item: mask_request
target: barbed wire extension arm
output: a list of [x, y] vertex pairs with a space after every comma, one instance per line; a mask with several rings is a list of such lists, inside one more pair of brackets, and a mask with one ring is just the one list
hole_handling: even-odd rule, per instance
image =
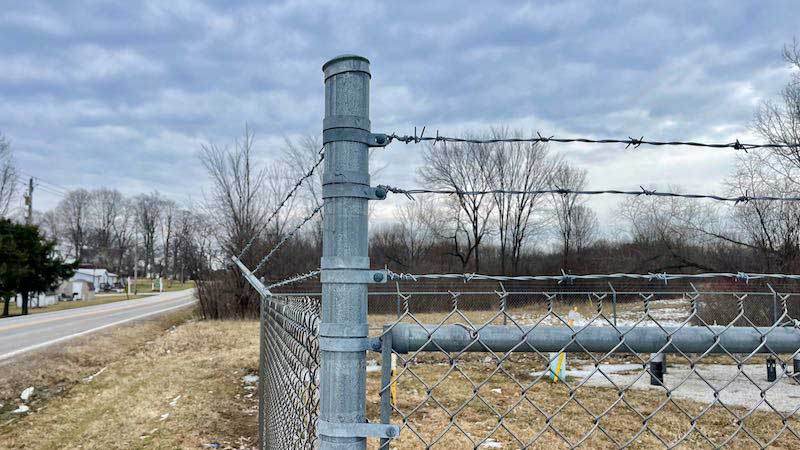
[[242, 250], [237, 257], [237, 259], [241, 259], [244, 254], [251, 248], [256, 239], [267, 227], [271, 222], [294, 195], [305, 180], [306, 180], [312, 176], [319, 165], [323, 162], [324, 158], [323, 148], [322, 147], [319, 152], [319, 156], [315, 163], [308, 172], [303, 175], [294, 185], [284, 199], [282, 200], [256, 233], [255, 232], [246, 245]]
[[663, 141], [645, 140], [643, 136], [639, 138], [615, 139], [597, 139], [578, 137], [567, 137], [563, 138], [552, 136], [545, 136], [537, 131], [537, 137], [525, 138], [502, 138], [482, 139], [441, 136], [437, 129], [436, 136], [424, 136], [425, 126], [417, 136], [417, 129], [415, 126], [413, 135], [399, 135], [395, 133], [387, 135], [389, 142], [396, 141], [407, 144], [412, 143], [418, 144], [422, 142], [464, 143], [479, 144], [508, 143], [545, 143], [549, 142], [566, 143], [611, 144], [625, 144], [626, 148], [637, 148], [643, 145], [652, 146], [682, 146], [712, 148], [728, 148], [746, 151], [753, 149], [770, 148], [789, 148], [800, 149], [800, 143], [791, 144], [757, 143], [742, 143], [737, 138], [734, 142], [724, 143], [708, 143], [693, 141]]
[[530, 195], [550, 194], [571, 195], [613, 195], [646, 196], [700, 199], [706, 199], [725, 202], [744, 203], [752, 201], [783, 201], [796, 202], [800, 201], [800, 197], [754, 196], [746, 195], [731, 197], [709, 194], [685, 194], [670, 192], [662, 192], [646, 189], [642, 187], [637, 191], [609, 190], [576, 190], [560, 188], [533, 190], [518, 190], [496, 189], [480, 191], [466, 191], [454, 189], [426, 189], [422, 188], [406, 189], [385, 185], [377, 186], [389, 192], [404, 195], [413, 200], [413, 195], [420, 194], [434, 194], [468, 196], [474, 196], [488, 194]]
[[766, 273], [724, 272], [685, 274], [655, 273], [640, 274], [624, 273], [598, 274], [586, 274], [580, 275], [568, 274], [562, 270], [561, 275], [524, 275], [516, 276], [492, 275], [473, 273], [421, 274], [397, 273], [385, 268], [389, 280], [402, 281], [436, 280], [445, 279], [464, 280], [464, 282], [475, 281], [556, 281], [560, 284], [581, 280], [605, 280], [624, 279], [667, 282], [671, 280], [726, 278], [744, 282], [773, 279], [784, 280], [800, 280], [800, 274]]

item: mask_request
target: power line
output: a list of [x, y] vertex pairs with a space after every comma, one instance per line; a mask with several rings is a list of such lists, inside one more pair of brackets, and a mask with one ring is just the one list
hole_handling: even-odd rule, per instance
[[463, 143], [479, 144], [510, 143], [545, 143], [549, 142], [568, 143], [611, 144], [625, 144], [625, 148], [637, 148], [643, 145], [656, 146], [682, 146], [712, 148], [728, 148], [746, 151], [753, 149], [770, 148], [781, 148], [800, 149], [800, 144], [775, 144], [771, 143], [763, 144], [742, 143], [737, 138], [734, 142], [722, 143], [708, 143], [693, 141], [661, 141], [645, 140], [643, 136], [639, 138], [615, 139], [597, 139], [578, 137], [571, 137], [563, 138], [552, 136], [544, 136], [537, 131], [537, 137], [527, 138], [502, 138], [482, 139], [441, 136], [437, 129], [436, 136], [424, 136], [425, 126], [418, 136], [416, 126], [413, 135], [399, 135], [395, 133], [387, 135], [389, 142], [396, 141], [407, 144], [412, 143], [418, 144], [422, 142]]
[[475, 196], [487, 194], [532, 195], [550, 194], [567, 195], [619, 195], [665, 197], [699, 199], [707, 199], [724, 202], [745, 203], [752, 201], [781, 201], [796, 202], [800, 201], [800, 197], [755, 196], [745, 195], [733, 197], [729, 197], [711, 194], [685, 194], [670, 192], [658, 192], [654, 190], [648, 190], [642, 187], [637, 191], [609, 190], [577, 190], [558, 188], [535, 190], [514, 190], [498, 189], [478, 191], [466, 191], [455, 189], [403, 189], [386, 185], [381, 185], [377, 187], [393, 193], [402, 194], [413, 200], [413, 195], [420, 194], [436, 194], [466, 196]]
[[48, 186], [53, 190], [60, 191], [65, 194], [71, 190], [58, 184], [50, 182], [39, 177], [31, 174], [24, 171], [19, 172], [34, 179], [42, 183], [44, 183], [51, 186]]

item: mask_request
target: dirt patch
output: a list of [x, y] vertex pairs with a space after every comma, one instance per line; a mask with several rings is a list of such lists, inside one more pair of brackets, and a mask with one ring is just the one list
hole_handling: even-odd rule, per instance
[[20, 392], [27, 386], [34, 386], [36, 390], [30, 413], [3, 425], [9, 418], [0, 423], [0, 448], [16, 449], [105, 448], [229, 448], [255, 448], [257, 436], [257, 391], [255, 386], [246, 384], [243, 377], [257, 372], [258, 356], [258, 325], [255, 321], [199, 322], [182, 313], [167, 319], [137, 324], [72, 342], [63, 349], [44, 351], [3, 367], [0, 377], [0, 392], [4, 403], [16, 403]]

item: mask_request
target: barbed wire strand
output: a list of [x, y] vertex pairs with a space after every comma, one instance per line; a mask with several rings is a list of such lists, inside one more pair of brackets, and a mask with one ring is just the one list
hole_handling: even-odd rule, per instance
[[294, 276], [267, 286], [268, 291], [269, 290], [305, 280], [316, 277], [322, 272], [318, 269], [303, 274], [299, 274]]
[[404, 189], [386, 185], [377, 186], [389, 192], [404, 195], [413, 201], [413, 195], [422, 194], [434, 194], [468, 196], [474, 196], [487, 194], [532, 195], [549, 194], [572, 195], [613, 195], [646, 196], [700, 199], [707, 199], [724, 202], [745, 203], [752, 201], [779, 201], [796, 202], [800, 201], [800, 197], [754, 196], [746, 195], [731, 197], [709, 194], [685, 194], [670, 192], [661, 192], [640, 187], [640, 191], [606, 190], [578, 190], [559, 188], [532, 190], [516, 190], [498, 189], [478, 191], [466, 191], [455, 189]]
[[323, 146], [319, 151], [319, 157], [309, 171], [302, 176], [294, 185], [285, 198], [284, 198], [258, 231], [251, 237], [247, 244], [236, 258], [241, 259], [246, 252], [251, 248], [256, 239], [267, 227], [294, 195], [305, 180], [309, 179], [314, 174], [316, 169], [324, 160]]
[[782, 280], [800, 280], [800, 274], [765, 273], [729, 272], [717, 272], [686, 274], [654, 273], [641, 274], [623, 273], [599, 274], [587, 274], [579, 275], [569, 274], [562, 270], [561, 275], [524, 275], [516, 276], [492, 275], [473, 273], [420, 274], [397, 273], [385, 268], [388, 279], [396, 281], [410, 281], [448, 279], [463, 280], [464, 282], [479, 281], [556, 281], [560, 284], [581, 280], [596, 280], [625, 279], [667, 282], [671, 280], [690, 279], [703, 279], [724, 278], [733, 279], [747, 283], [753, 280], [775, 279]]
[[306, 217], [277, 243], [261, 260], [252, 272], [254, 274], [258, 272], [258, 271], [285, 243], [293, 237], [295, 233], [301, 229], [304, 225], [315, 217], [322, 209], [324, 205], [320, 204]]
[[707, 143], [695, 141], [661, 141], [645, 140], [643, 136], [639, 138], [615, 139], [597, 139], [578, 137], [561, 138], [553, 136], [544, 136], [537, 131], [537, 137], [525, 138], [499, 138], [483, 139], [441, 136], [437, 129], [436, 136], [424, 136], [425, 126], [418, 136], [416, 126], [413, 135], [399, 135], [394, 133], [387, 135], [389, 142], [396, 141], [407, 144], [412, 143], [418, 144], [422, 142], [445, 143], [461, 143], [482, 144], [505, 143], [531, 143], [531, 144], [552, 142], [565, 143], [612, 144], [625, 144], [626, 148], [637, 148], [643, 145], [652, 146], [683, 146], [713, 148], [729, 148], [746, 151], [753, 149], [770, 148], [800, 148], [800, 143], [790, 144], [760, 143], [756, 144], [740, 142], [737, 138], [734, 142], [722, 143]]

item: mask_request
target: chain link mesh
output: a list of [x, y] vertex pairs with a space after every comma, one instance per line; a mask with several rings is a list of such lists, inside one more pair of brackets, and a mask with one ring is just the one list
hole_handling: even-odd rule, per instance
[[316, 424], [319, 408], [319, 350], [317, 337], [319, 324], [320, 300], [307, 297], [265, 297], [262, 301], [261, 328], [262, 337], [261, 344], [260, 378], [261, 382], [260, 403], [261, 449], [308, 449], [317, 447]]
[[[682, 292], [618, 292], [610, 289], [587, 292], [506, 291], [501, 284], [493, 291], [470, 292], [469, 282], [441, 293], [403, 291], [398, 284], [396, 297], [400, 302], [399, 317], [391, 311], [371, 316], [370, 321], [384, 342], [391, 342], [394, 367], [381, 367], [380, 371], [391, 371], [382, 384], [378, 374], [370, 374], [369, 389], [391, 398], [391, 422], [401, 426], [400, 438], [383, 444], [392, 448], [528, 448], [539, 445], [560, 448], [694, 447], [796, 448], [800, 443], [800, 378], [796, 363], [800, 341], [800, 296], [749, 286], [750, 292], [705, 292], [687, 288]], [[689, 350], [688, 343], [698, 336], [704, 337]], [[642, 351], [651, 338], [658, 343]], [[612, 338], [597, 342], [598, 333]]]

